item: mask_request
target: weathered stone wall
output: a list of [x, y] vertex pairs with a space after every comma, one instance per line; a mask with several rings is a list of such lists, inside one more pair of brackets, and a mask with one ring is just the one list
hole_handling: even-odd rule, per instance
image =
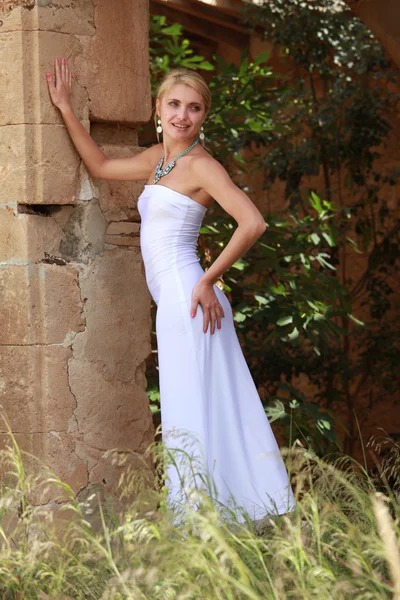
[[[0, 4], [0, 88], [2, 92], [0, 123], [0, 402], [22, 448], [42, 458], [78, 493], [96, 483], [112, 490], [119, 474], [102, 455], [112, 447], [143, 452], [153, 438], [153, 427], [146, 394], [145, 360], [150, 351], [150, 304], [139, 249], [139, 220], [135, 202], [141, 190], [140, 184], [91, 181], [71, 142], [58, 110], [51, 104], [45, 74], [52, 70], [54, 57], [67, 57], [74, 75], [73, 104], [76, 114], [109, 156], [124, 156], [137, 153], [137, 125], [150, 118], [151, 106], [148, 61], [148, 0], [8, 0]], [[0, 422], [0, 438], [6, 440], [6, 426]]]

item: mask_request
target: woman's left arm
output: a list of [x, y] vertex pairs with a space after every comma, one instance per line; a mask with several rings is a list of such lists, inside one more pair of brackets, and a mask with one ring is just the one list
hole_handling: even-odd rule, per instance
[[229, 215], [235, 219], [238, 225], [229, 242], [204, 275], [204, 279], [214, 284], [222, 274], [228, 269], [250, 248], [266, 229], [265, 220], [260, 212], [247, 195], [234, 184], [226, 171], [216, 160], [207, 157], [196, 159], [194, 166], [196, 173], [196, 178], [203, 189], [215, 199]]
[[208, 323], [211, 322], [211, 334], [215, 329], [215, 323], [220, 329], [220, 320], [218, 316], [218, 307], [211, 306], [209, 310], [205, 309], [205, 299], [210, 300], [210, 289], [220, 276], [236, 262], [250, 248], [266, 229], [266, 225], [263, 216], [246, 194], [233, 183], [225, 169], [215, 160], [209, 157], [199, 157], [193, 163], [193, 178], [199, 186], [214, 198], [230, 216], [234, 218], [238, 225], [230, 240], [221, 253], [205, 273], [193, 290], [192, 317], [196, 314], [197, 303], [201, 304], [205, 313], [204, 330], [207, 331]]

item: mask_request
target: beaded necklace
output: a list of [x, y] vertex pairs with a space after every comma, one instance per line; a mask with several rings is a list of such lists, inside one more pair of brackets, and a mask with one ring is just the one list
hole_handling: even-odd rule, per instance
[[163, 164], [164, 160], [164, 155], [163, 155], [156, 168], [155, 172], [155, 176], [152, 184], [156, 184], [161, 178], [169, 173], [175, 165], [178, 159], [186, 154], [200, 141], [198, 137], [192, 144], [177, 156], [163, 169], [161, 168]]

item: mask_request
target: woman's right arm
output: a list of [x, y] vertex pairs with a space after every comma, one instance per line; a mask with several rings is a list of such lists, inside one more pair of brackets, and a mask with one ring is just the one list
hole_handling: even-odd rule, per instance
[[86, 130], [73, 112], [70, 101], [70, 97], [72, 86], [72, 74], [65, 59], [59, 60], [55, 58], [55, 84], [50, 73], [46, 75], [51, 98], [54, 104], [59, 108], [70, 136], [77, 150], [91, 175], [98, 178], [113, 180], [121, 180], [140, 181], [148, 179], [162, 154], [162, 147], [154, 146], [133, 157], [126, 158], [108, 159]]

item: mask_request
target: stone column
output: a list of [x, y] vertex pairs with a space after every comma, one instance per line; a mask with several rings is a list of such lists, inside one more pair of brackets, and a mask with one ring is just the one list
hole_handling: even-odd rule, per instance
[[[152, 421], [146, 394], [145, 360], [150, 351], [150, 303], [139, 250], [139, 223], [136, 202], [142, 186], [136, 183], [91, 181], [70, 140], [60, 115], [49, 99], [45, 74], [52, 69], [54, 57], [68, 57], [74, 76], [73, 103], [76, 114], [109, 156], [128, 156], [140, 151], [137, 145], [137, 126], [151, 117], [151, 107], [148, 60], [148, 0], [5, 0], [0, 7], [0, 178], [0, 402], [20, 446], [43, 459], [77, 494], [97, 483], [112, 491], [120, 473], [102, 455], [114, 448], [143, 452], [153, 438]], [[6, 440], [6, 426], [0, 421], [0, 443]]]

